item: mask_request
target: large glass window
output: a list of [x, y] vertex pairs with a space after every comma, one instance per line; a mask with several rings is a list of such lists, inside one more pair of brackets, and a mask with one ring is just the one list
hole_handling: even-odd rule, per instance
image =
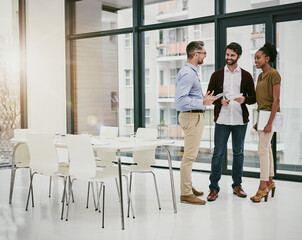
[[[145, 89], [146, 103], [146, 110], [150, 108], [150, 119], [146, 116], [146, 122], [150, 122], [150, 127], [154, 127], [158, 129], [160, 138], [175, 139], [177, 142], [176, 146], [171, 146], [172, 159], [180, 161], [182, 157], [183, 147], [183, 133], [178, 121], [178, 115], [174, 105], [175, 83], [178, 72], [187, 60], [186, 51], [187, 44], [191, 41], [196, 40], [194, 36], [195, 26], [181, 27], [183, 28], [157, 30], [148, 32], [149, 38], [153, 40], [145, 50], [145, 64], [149, 67], [150, 77], [150, 85]], [[208, 54], [205, 59], [205, 63], [208, 67], [203, 68], [203, 64], [199, 69], [200, 79], [204, 78], [208, 80], [200, 80], [204, 94], [206, 92], [209, 79], [214, 70], [214, 24], [205, 24], [208, 26], [198, 25], [199, 29], [201, 29], [200, 36], [207, 36], [198, 40], [204, 40], [206, 50]], [[210, 143], [213, 139], [213, 114], [211, 117], [211, 125], [206, 125], [202, 138], [200, 152], [196, 162], [210, 163], [210, 160], [205, 152], [209, 152]], [[209, 27], [212, 31], [212, 34], [209, 34]], [[160, 153], [157, 157], [160, 157]]]
[[295, 3], [296, 2], [300, 2], [300, 0], [226, 0], [226, 11], [227, 13], [232, 12], [234, 12], [246, 10], [255, 9], [273, 6], [285, 4]]
[[110, 36], [94, 38], [84, 39], [74, 41], [74, 60], [75, 64], [74, 73], [74, 97], [75, 101], [74, 116], [75, 133], [80, 133], [87, 132], [93, 134], [99, 134], [99, 130], [102, 125], [113, 126], [119, 126], [119, 132], [121, 136], [129, 134], [133, 131], [133, 92], [132, 81], [132, 62], [129, 58], [132, 54], [132, 50], [125, 47], [123, 43], [124, 35], [115, 36], [117, 40], [112, 42]]
[[[254, 25], [249, 25], [237, 27], [233, 27], [227, 28], [227, 44], [233, 41], [239, 43], [242, 47], [243, 52], [241, 57], [238, 62], [238, 65], [247, 71], [250, 72], [254, 79], [256, 81], [261, 70], [256, 70], [254, 62], [254, 55], [257, 50], [262, 47], [265, 42], [265, 24], [256, 24]], [[244, 171], [252, 171], [259, 172], [259, 160], [257, 151], [258, 137], [257, 132], [253, 129], [254, 123], [253, 119], [257, 119], [257, 104], [252, 105], [247, 105], [249, 113], [249, 118], [250, 122], [248, 124], [245, 140], [244, 165]], [[227, 155], [228, 163], [228, 170], [232, 168], [233, 157], [232, 150], [232, 141], [231, 136], [228, 143], [228, 157]], [[255, 43], [255, 38], [257, 40]]]
[[285, 22], [277, 23], [277, 36], [276, 34], [278, 55], [277, 64], [277, 69], [281, 76], [281, 93], [280, 102], [281, 112], [287, 113], [288, 118], [287, 123], [287, 132], [277, 133], [277, 173], [294, 174], [302, 175], [302, 100], [300, 96], [302, 88], [302, 82], [301, 84], [302, 74], [300, 70], [298, 70], [302, 65], [302, 48], [301, 44], [302, 40], [302, 20], [297, 21]]
[[18, 13], [18, 0], [13, 0], [11, 1], [1, 1], [0, 16], [0, 157], [0, 166], [8, 164], [10, 161], [11, 146], [9, 141], [13, 134], [13, 128], [20, 128], [20, 89], [19, 56]]
[[75, 34], [90, 32], [94, 32], [119, 28], [132, 27], [132, 1], [124, 1], [112, 0], [108, 1], [90, 0], [82, 0], [80, 1], [76, 1], [73, 3], [74, 21], [74, 28], [73, 30]]
[[[130, 135], [134, 129], [134, 113], [139, 113], [138, 109], [134, 109], [133, 72], [137, 70], [133, 63], [133, 50], [141, 51], [133, 44], [133, 35], [131, 30], [125, 29], [133, 26], [133, 17], [144, 16], [143, 25], [133, 29], [134, 33], [145, 32], [145, 52], [142, 53], [145, 57], [145, 93], [142, 97], [145, 103], [145, 116], [137, 116], [145, 118], [146, 127], [153, 127], [158, 129], [160, 138], [175, 139], [175, 144], [169, 149], [177, 167], [183, 153], [183, 133], [179, 125], [174, 103], [175, 83], [177, 73], [186, 61], [186, 47], [189, 42], [195, 40], [204, 40], [207, 54], [203, 65], [197, 68], [204, 94], [207, 88], [211, 74], [220, 66], [215, 65], [215, 51], [220, 52], [216, 63], [221, 63], [224, 58], [224, 50], [220, 43], [224, 38], [217, 40], [216, 45], [220, 47], [215, 50], [215, 16], [214, 5], [218, 4], [217, 9], [224, 9], [219, 4], [226, 4], [226, 13], [242, 11], [252, 9], [261, 9], [266, 13], [260, 16], [256, 11], [237, 13], [236, 18], [242, 19], [247, 25], [238, 27], [239, 23], [228, 16], [219, 15], [218, 28], [222, 28], [219, 34], [224, 33], [224, 26], [228, 26], [226, 30], [227, 43], [232, 41], [239, 42], [243, 48], [243, 54], [238, 64], [252, 74], [256, 84], [257, 77], [261, 71], [254, 66], [254, 54], [265, 42], [265, 38], [274, 39], [270, 30], [265, 37], [266, 27], [274, 30], [277, 23], [277, 34], [276, 39], [280, 53], [277, 67], [281, 74], [283, 87], [284, 82], [301, 77], [295, 70], [300, 63], [297, 57], [301, 55], [299, 47], [293, 48], [294, 44], [298, 45], [300, 41], [301, 21], [297, 21], [278, 23], [281, 13], [283, 22], [286, 16], [295, 14], [296, 6], [300, 8], [299, 4], [295, 6], [283, 8], [277, 5], [301, 2], [297, 0], [228, 0], [224, 1], [198, 0], [144, 0], [144, 12], [132, 14], [132, 1], [117, 1], [82, 0], [72, 2], [73, 25], [72, 34], [85, 33], [116, 29], [117, 35], [87, 39], [75, 40], [73, 52], [75, 67], [73, 71], [75, 106], [74, 111], [75, 115], [74, 124], [76, 132], [86, 132], [97, 133], [100, 125], [118, 125], [120, 129], [120, 136]], [[301, 143], [302, 135], [296, 136], [300, 130], [298, 123], [295, 140], [290, 140], [290, 134], [285, 133], [277, 134], [277, 154], [278, 168], [276, 172], [294, 174], [301, 172]], [[200, 151], [194, 168], [210, 170], [210, 162], [212, 157], [214, 128], [213, 115], [213, 106], [209, 106], [205, 114], [206, 124], [200, 144]], [[258, 137], [256, 132], [252, 128], [257, 119], [256, 104], [248, 107], [250, 115], [250, 122], [248, 126], [245, 144], [245, 160], [244, 171], [250, 171], [259, 172], [259, 164], [257, 151]], [[291, 88], [291, 84], [281, 89], [281, 110], [289, 113], [289, 123], [294, 124], [300, 119], [299, 105], [294, 98], [299, 94], [288, 94]], [[265, 15], [270, 16], [264, 19], [262, 24], [253, 24], [246, 22], [253, 19], [258, 22]], [[195, 19], [195, 25], [183, 26], [183, 20]], [[232, 163], [232, 151], [228, 151], [228, 170]], [[149, 24], [158, 24], [160, 29], [149, 31], [150, 27]], [[277, 6], [273, 9], [280, 9], [280, 13], [270, 12], [270, 6]], [[157, 159], [161, 159], [161, 153], [157, 151]], [[196, 24], [197, 19], [201, 23], [206, 19], [207, 23]], [[227, 149], [231, 150], [231, 145], [229, 141]], [[210, 18], [214, 22], [207, 22]], [[175, 27], [176, 22], [180, 25]]]
[[205, 16], [214, 15], [214, 1], [210, 0], [202, 0], [204, 1], [196, 0], [165, 0], [159, 1], [149, 0], [145, 0], [145, 24], [149, 24], [167, 22], [175, 21], [194, 18]]

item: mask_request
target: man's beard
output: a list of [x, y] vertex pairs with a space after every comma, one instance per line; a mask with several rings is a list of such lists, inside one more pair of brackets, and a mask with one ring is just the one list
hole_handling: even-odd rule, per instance
[[203, 64], [203, 60], [202, 60], [198, 62], [198, 66], [199, 65]]
[[[238, 57], [236, 60], [228, 59], [225, 60], [227, 65], [233, 65], [237, 63], [238, 59]], [[231, 60], [230, 64], [229, 62], [228, 64], [228, 60]]]

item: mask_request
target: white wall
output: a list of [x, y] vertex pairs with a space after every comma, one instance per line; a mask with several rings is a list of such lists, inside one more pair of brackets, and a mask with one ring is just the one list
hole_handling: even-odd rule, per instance
[[28, 105], [28, 127], [37, 130], [53, 133], [57, 132], [66, 133], [66, 85], [65, 62], [65, 42], [64, 9], [64, 0], [27, 0], [27, 83]]

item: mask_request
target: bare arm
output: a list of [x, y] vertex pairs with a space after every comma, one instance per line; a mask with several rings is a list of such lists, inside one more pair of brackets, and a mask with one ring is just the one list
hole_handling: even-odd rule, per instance
[[272, 131], [272, 124], [276, 114], [277, 110], [279, 106], [280, 98], [280, 84], [278, 83], [273, 86], [273, 102], [270, 116], [268, 122], [263, 131], [268, 133]]

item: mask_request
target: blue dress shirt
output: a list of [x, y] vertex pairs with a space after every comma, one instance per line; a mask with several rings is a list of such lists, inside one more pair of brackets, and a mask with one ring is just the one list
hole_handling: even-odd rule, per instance
[[203, 104], [203, 97], [201, 85], [200, 80], [197, 73], [197, 67], [187, 62], [183, 66], [178, 73], [176, 81], [175, 100], [176, 110], [181, 112], [193, 110], [205, 110], [206, 107]]

